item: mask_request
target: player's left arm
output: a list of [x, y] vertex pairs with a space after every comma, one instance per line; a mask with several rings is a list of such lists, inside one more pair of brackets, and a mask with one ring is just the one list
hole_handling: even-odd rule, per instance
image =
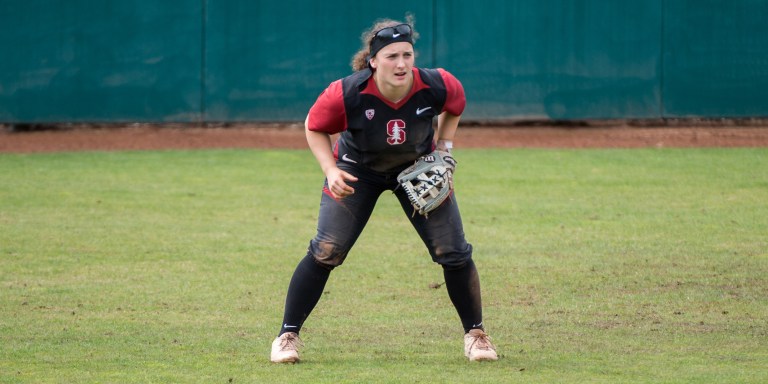
[[459, 123], [461, 116], [452, 114], [446, 111], [442, 113], [438, 116], [438, 122], [436, 135], [437, 139], [436, 145], [438, 150], [450, 152], [452, 148], [454, 139]]
[[458, 127], [461, 115], [466, 105], [466, 99], [464, 90], [462, 85], [457, 78], [447, 71], [439, 67], [438, 71], [442, 78], [446, 88], [446, 100], [443, 109], [438, 117], [438, 124], [436, 133], [437, 143], [437, 149], [449, 152], [453, 145], [453, 141]]

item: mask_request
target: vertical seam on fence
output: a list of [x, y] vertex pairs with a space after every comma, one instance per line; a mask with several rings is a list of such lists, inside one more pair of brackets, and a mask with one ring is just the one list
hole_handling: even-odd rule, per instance
[[432, 37], [432, 55], [431, 59], [433, 68], [438, 68], [437, 57], [437, 48], [438, 44], [437, 43], [438, 37], [437, 30], [438, 32], [437, 19], [437, 0], [432, 0], [432, 32], [431, 30]]
[[206, 81], [207, 63], [206, 59], [207, 53], [207, 38], [206, 34], [207, 28], [207, 0], [201, 0], [201, 55], [200, 59], [201, 63], [200, 76], [200, 110], [198, 119], [201, 123], [207, 121], [206, 91]]
[[661, 0], [660, 42], [659, 75], [659, 112], [658, 110], [659, 118], [664, 119], [666, 118], [665, 113], [665, 58], [666, 53], [665, 40], [666, 14], [667, 12], [665, 0]]

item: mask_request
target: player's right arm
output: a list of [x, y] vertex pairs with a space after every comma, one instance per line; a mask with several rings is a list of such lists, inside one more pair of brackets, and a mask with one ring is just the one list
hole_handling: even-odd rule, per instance
[[309, 115], [305, 121], [305, 131], [308, 144], [312, 152], [326, 177], [328, 184], [328, 188], [334, 198], [343, 198], [354, 193], [354, 189], [345, 182], [349, 181], [357, 181], [356, 177], [340, 169], [336, 164], [336, 160], [332, 150], [330, 135], [326, 132], [314, 131], [309, 129]]
[[348, 185], [346, 181], [357, 181], [356, 177], [338, 168], [335, 157], [332, 151], [331, 135], [339, 133], [346, 129], [346, 117], [341, 79], [331, 83], [319, 96], [310, 110], [305, 122], [305, 130], [308, 144], [319, 164], [327, 179], [329, 191], [334, 198], [342, 198], [354, 193], [354, 189]]

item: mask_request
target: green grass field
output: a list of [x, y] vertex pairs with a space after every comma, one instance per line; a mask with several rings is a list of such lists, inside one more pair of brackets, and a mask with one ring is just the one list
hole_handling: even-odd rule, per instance
[[502, 357], [495, 363], [468, 363], [463, 356], [461, 326], [445, 292], [440, 268], [432, 262], [392, 196], [383, 194], [372, 220], [345, 264], [333, 273], [320, 304], [302, 331], [304, 362], [290, 367], [268, 362], [269, 345], [278, 332], [287, 282], [314, 232], [322, 176], [309, 151], [271, 150], [226, 150], [0, 155], [0, 383], [531, 383], [768, 383], [768, 149], [513, 150], [459, 150], [456, 183], [468, 240], [473, 244], [482, 281], [486, 325]]

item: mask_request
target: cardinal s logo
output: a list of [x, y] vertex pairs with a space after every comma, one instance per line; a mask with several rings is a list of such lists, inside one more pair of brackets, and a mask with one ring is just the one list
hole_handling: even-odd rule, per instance
[[404, 121], [400, 119], [396, 119], [394, 120], [390, 120], [387, 124], [387, 143], [391, 145], [396, 145], [403, 144], [406, 140], [406, 134], [405, 129], [406, 125]]

